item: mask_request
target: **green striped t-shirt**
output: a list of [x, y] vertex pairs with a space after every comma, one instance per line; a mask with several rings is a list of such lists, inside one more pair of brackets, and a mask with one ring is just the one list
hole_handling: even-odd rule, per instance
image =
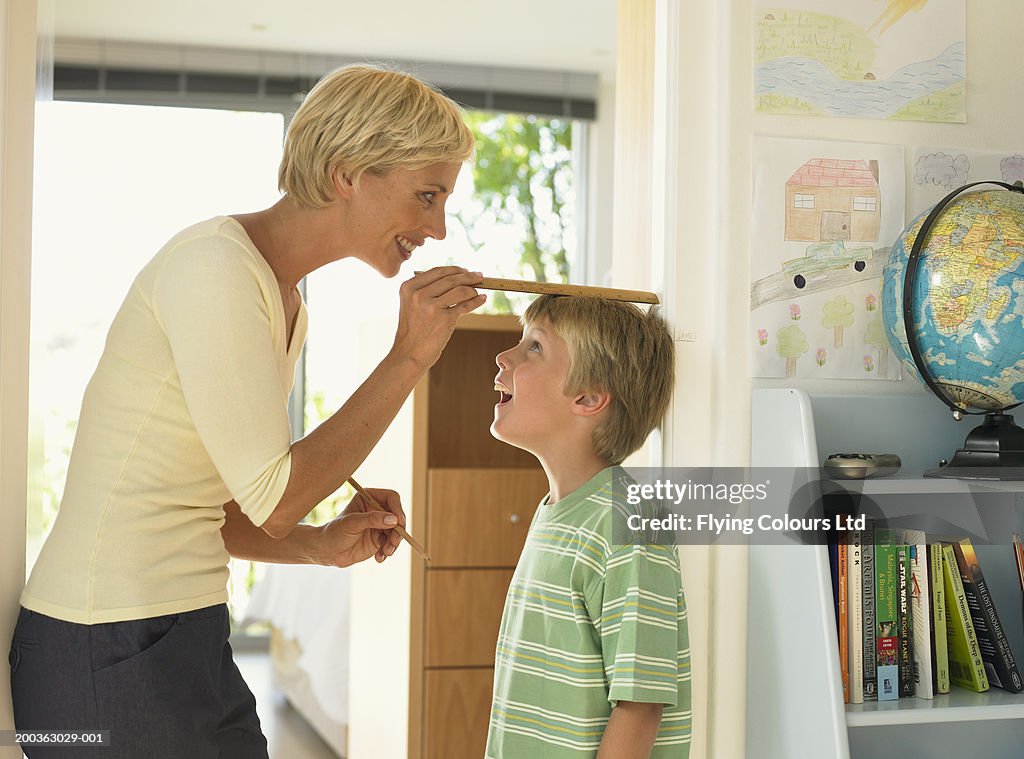
[[662, 759], [687, 759], [691, 729], [689, 648], [686, 609], [675, 546], [612, 544], [613, 513], [612, 478], [624, 476], [621, 469], [605, 470], [559, 502], [539, 505], [506, 598], [497, 646], [494, 689], [486, 752], [487, 759], [577, 759], [596, 756], [611, 710], [619, 700], [665, 704], [661, 726], [651, 757]]

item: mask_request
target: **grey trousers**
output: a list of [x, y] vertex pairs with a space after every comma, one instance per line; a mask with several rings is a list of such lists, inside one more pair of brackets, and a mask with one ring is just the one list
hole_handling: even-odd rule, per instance
[[15, 724], [18, 731], [105, 730], [110, 732], [110, 747], [26, 746], [22, 748], [29, 759], [258, 759], [268, 758], [267, 747], [255, 709], [255, 699], [233, 661], [228, 639], [229, 621], [225, 604], [192, 611], [138, 620], [90, 625], [70, 623], [21, 608], [9, 655]]

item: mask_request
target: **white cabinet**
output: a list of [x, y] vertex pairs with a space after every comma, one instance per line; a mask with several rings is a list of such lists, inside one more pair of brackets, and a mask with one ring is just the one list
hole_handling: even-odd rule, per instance
[[[1024, 754], [1024, 694], [1011, 694], [996, 687], [981, 695], [957, 688], [932, 700], [906, 698], [891, 702], [844, 706], [827, 547], [794, 543], [783, 545], [751, 545], [748, 629], [747, 754], [750, 759], [853, 759], [965, 756], [974, 759], [1020, 759]], [[1024, 529], [1024, 484], [934, 479], [922, 479], [910, 473], [851, 484], [867, 495], [931, 498], [947, 521], [966, 530], [984, 529], [992, 543], [975, 545], [1003, 625], [1020, 664], [1024, 656], [1024, 630], [1021, 593], [1010, 545], [1011, 529]], [[754, 390], [752, 409], [752, 467], [817, 467], [820, 462], [812, 403], [805, 393], [791, 389]], [[914, 416], [901, 417], [887, 402], [885, 427], [905, 430], [908, 444], [913, 444]], [[868, 452], [900, 452], [874, 449], [870, 439], [858, 446], [847, 440], [848, 450]], [[864, 414], [870, 414], [871, 397], [864, 396]]]

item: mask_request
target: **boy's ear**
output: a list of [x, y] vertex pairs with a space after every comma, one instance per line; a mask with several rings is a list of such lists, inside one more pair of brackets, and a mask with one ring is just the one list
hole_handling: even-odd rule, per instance
[[590, 390], [578, 394], [573, 400], [572, 409], [573, 413], [580, 416], [593, 418], [602, 413], [605, 409], [609, 408], [612, 401], [612, 396], [607, 392], [603, 390]]
[[338, 197], [345, 200], [350, 200], [355, 191], [355, 186], [347, 172], [341, 166], [337, 166], [332, 172], [332, 182]]

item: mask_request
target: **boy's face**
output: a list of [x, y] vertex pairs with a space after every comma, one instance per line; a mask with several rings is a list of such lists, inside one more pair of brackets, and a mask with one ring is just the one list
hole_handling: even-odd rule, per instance
[[502, 393], [494, 411], [494, 420], [490, 428], [492, 435], [500, 440], [538, 455], [557, 433], [572, 421], [573, 398], [564, 392], [564, 385], [570, 365], [570, 351], [568, 345], [554, 330], [546, 319], [538, 319], [524, 328], [523, 338], [518, 345], [495, 356], [499, 371], [495, 379], [495, 389]]

